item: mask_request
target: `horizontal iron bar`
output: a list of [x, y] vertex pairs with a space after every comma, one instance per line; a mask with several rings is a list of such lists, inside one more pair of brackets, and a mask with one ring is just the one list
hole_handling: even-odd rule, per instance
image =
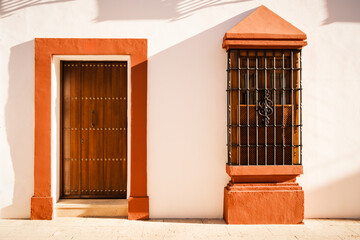
[[229, 88], [225, 90], [228, 91], [257, 91], [272, 90], [277, 91], [299, 91], [304, 89], [300, 88], [248, 88], [250, 89], [246, 88]]
[[[272, 52], [277, 51], [279, 52], [280, 50], [284, 50], [288, 52], [293, 51], [299, 52], [302, 50], [296, 49], [290, 49], [292, 48], [286, 49], [267, 49], [261, 48], [257, 49], [251, 48], [242, 48], [244, 49], [230, 48], [232, 49], [228, 49], [227, 52], [245, 52], [247, 50], [254, 52], [254, 51], [259, 52]], [[272, 56], [267, 56], [270, 57], [274, 57]]]
[[248, 67], [250, 68], [228, 68], [227, 71], [236, 70], [303, 70], [300, 68], [252, 68]]
[[[281, 125], [277, 124], [279, 125], [266, 125], [267, 128], [268, 127], [300, 127], [304, 126], [302, 124], [290, 125], [283, 125], [279, 124]], [[243, 125], [230, 124], [226, 126], [230, 127], [264, 127], [265, 125], [244, 125]]]
[[227, 144], [227, 146], [234, 147], [255, 147], [253, 148], [260, 147], [302, 147], [302, 145], [287, 145], [289, 144], [279, 145], [269, 144], [265, 145], [263, 144], [253, 145], [251, 144], [247, 145], [231, 144]]
[[232, 164], [231, 162], [228, 162], [227, 165], [232, 166], [277, 166], [292, 165], [297, 165], [301, 166], [302, 164], [302, 163], [286, 164], [282, 165], [274, 164], [264, 164], [266, 163], [261, 164], [257, 163], [259, 164], [242, 164], [240, 163], [236, 164], [237, 163]]

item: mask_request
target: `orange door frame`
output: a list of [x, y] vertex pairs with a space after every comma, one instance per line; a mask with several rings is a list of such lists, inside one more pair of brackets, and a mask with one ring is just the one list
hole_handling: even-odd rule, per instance
[[69, 39], [47, 38], [35, 38], [35, 140], [34, 163], [34, 195], [31, 199], [31, 219], [38, 219], [49, 220], [53, 218], [54, 206], [51, 194], [51, 113], [51, 71], [52, 55], [131, 55], [131, 124], [131, 163], [130, 194], [128, 201], [128, 218], [133, 220], [142, 219], [148, 219], [149, 215], [149, 198], [147, 195], [147, 39]]

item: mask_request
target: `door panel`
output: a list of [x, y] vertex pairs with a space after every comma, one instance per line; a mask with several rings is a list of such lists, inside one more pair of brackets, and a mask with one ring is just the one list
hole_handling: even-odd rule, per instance
[[127, 62], [113, 62], [67, 61], [62, 63], [62, 163], [62, 198], [126, 198], [127, 161]]

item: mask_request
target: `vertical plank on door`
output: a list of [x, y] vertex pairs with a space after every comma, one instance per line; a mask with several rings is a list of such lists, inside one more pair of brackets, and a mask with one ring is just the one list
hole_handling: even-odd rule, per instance
[[89, 194], [88, 182], [89, 162], [89, 129], [90, 125], [89, 123], [90, 119], [89, 115], [91, 114], [90, 109], [88, 97], [90, 96], [90, 92], [87, 84], [91, 84], [91, 79], [88, 78], [88, 74], [87, 63], [83, 62], [81, 64], [81, 94], [81, 195]]
[[114, 140], [113, 137], [113, 132], [111, 129], [112, 118], [111, 103], [110, 99], [112, 90], [112, 73], [110, 65], [107, 61], [104, 65], [104, 82], [105, 80], [104, 87], [104, 156], [105, 160], [104, 164], [105, 190], [105, 195], [110, 195], [112, 192], [111, 169], [111, 162], [113, 155], [111, 145]]
[[[101, 161], [103, 153], [103, 148], [102, 125], [102, 108], [100, 96], [102, 92], [102, 86], [103, 86], [101, 73], [102, 73], [100, 66], [98, 68], [98, 64], [90, 63], [87, 65], [89, 66], [88, 75], [89, 73], [88, 80], [89, 95], [88, 99], [90, 108], [89, 110], [90, 114], [89, 118], [89, 158], [88, 162], [89, 166], [88, 178], [89, 186], [89, 195], [96, 195], [101, 194], [102, 187], [102, 166]], [[98, 75], [100, 77], [98, 80]]]
[[112, 114], [111, 120], [110, 131], [112, 135], [112, 140], [109, 145], [110, 154], [112, 159], [109, 163], [110, 169], [110, 174], [112, 177], [112, 194], [115, 193], [115, 195], [121, 194], [121, 187], [120, 189], [121, 181], [121, 157], [120, 153], [121, 149], [121, 141], [120, 136], [122, 132], [120, 122], [120, 110], [119, 112], [120, 104], [120, 83], [119, 79], [120, 65], [116, 63], [110, 64], [111, 74], [111, 80], [110, 78], [112, 88], [111, 89], [110, 101], [111, 105], [110, 107]]
[[70, 158], [71, 184], [70, 191], [72, 195], [79, 195], [79, 181], [80, 183], [79, 174], [80, 152], [79, 136], [80, 138], [80, 118], [79, 114], [80, 106], [80, 91], [79, 93], [80, 88], [79, 67], [77, 63], [72, 62], [68, 64], [67, 68], [71, 72], [70, 83], [70, 103], [71, 101], [70, 110], [70, 132], [71, 138], [70, 136], [71, 160]]
[[104, 153], [103, 148], [104, 148], [103, 129], [103, 97], [104, 75], [104, 67], [102, 63], [96, 63], [95, 84], [94, 82], [95, 90], [95, 103], [94, 107], [95, 111], [94, 118], [94, 125], [96, 133], [96, 143], [97, 145], [95, 155], [96, 153], [96, 162], [94, 172], [96, 180], [94, 184], [97, 190], [97, 194], [103, 194], [105, 189], [104, 188], [104, 157], [103, 158]]
[[119, 124], [123, 131], [120, 131], [121, 135], [120, 136], [120, 158], [123, 160], [119, 163], [121, 164], [120, 170], [121, 174], [120, 185], [121, 192], [126, 198], [127, 180], [127, 127], [128, 129], [127, 122], [127, 64], [127, 62], [120, 63], [119, 73], [120, 93], [119, 92], [120, 98], [120, 120]]
[[63, 80], [63, 84], [62, 89], [63, 87], [62, 110], [62, 135], [64, 140], [62, 146], [62, 157], [63, 179], [62, 177], [63, 185], [62, 194], [65, 196], [70, 195], [71, 181], [71, 167], [70, 169], [71, 147], [70, 139], [71, 135], [71, 128], [70, 117], [71, 111], [70, 92], [71, 76], [71, 72], [67, 64], [62, 63], [63, 73], [62, 71]]

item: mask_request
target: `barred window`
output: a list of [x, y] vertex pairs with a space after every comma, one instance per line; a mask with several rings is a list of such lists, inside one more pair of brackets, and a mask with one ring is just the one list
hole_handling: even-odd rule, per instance
[[301, 50], [278, 50], [228, 49], [227, 84], [227, 130], [228, 165], [289, 165], [302, 164], [302, 122], [301, 111], [302, 93], [301, 70]]

